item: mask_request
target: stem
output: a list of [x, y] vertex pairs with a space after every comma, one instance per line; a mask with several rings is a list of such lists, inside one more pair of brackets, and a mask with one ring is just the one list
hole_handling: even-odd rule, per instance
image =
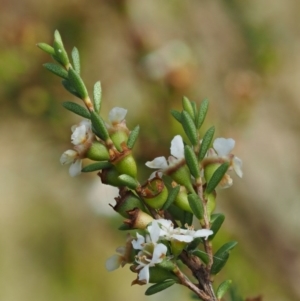
[[[209, 278], [209, 273], [205, 267], [201, 262], [199, 258], [193, 255], [188, 255], [187, 251], [183, 251], [180, 256], [180, 258], [184, 264], [186, 264], [192, 272], [194, 276], [198, 281], [199, 283], [197, 287], [197, 291], [194, 290], [194, 283], [193, 286], [189, 288], [193, 291], [201, 298], [206, 301], [218, 301], [217, 297], [216, 297], [213, 289], [212, 284]], [[198, 295], [200, 290], [202, 292], [202, 296]], [[183, 285], [187, 286], [185, 283]]]
[[191, 290], [198, 296], [203, 300], [208, 301], [210, 301], [211, 300], [209, 295], [207, 295], [204, 291], [200, 289], [186, 277], [186, 275], [181, 272], [181, 271], [176, 264], [175, 270], [174, 268], [173, 272], [178, 278], [181, 284], [187, 287]]

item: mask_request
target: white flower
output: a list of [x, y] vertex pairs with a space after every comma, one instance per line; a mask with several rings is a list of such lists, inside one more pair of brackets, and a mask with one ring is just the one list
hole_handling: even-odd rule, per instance
[[77, 145], [84, 144], [90, 137], [91, 132], [92, 134], [91, 126], [91, 122], [88, 120], [82, 120], [79, 125], [75, 125], [71, 127], [72, 133], [71, 137], [71, 141], [73, 145]]
[[184, 144], [181, 135], [177, 135], [172, 139], [171, 144], [170, 150], [171, 152], [171, 156], [169, 156], [168, 160], [164, 157], [163, 156], [155, 158], [154, 160], [146, 162], [146, 166], [150, 168], [157, 169], [160, 171], [164, 172], [169, 169], [172, 168], [183, 161], [184, 159]]
[[159, 238], [160, 230], [159, 225], [155, 224], [151, 227], [148, 226], [147, 230], [150, 234], [145, 237], [137, 233], [137, 239], [132, 241], [132, 245], [134, 249], [140, 250], [136, 257], [135, 261], [139, 264], [136, 269], [139, 270], [138, 280], [142, 282], [148, 283], [150, 276], [149, 268], [162, 261], [166, 255], [167, 251], [167, 247], [161, 243], [157, 243]]
[[109, 120], [112, 125], [118, 124], [122, 122], [125, 118], [127, 113], [127, 110], [123, 108], [118, 107], [114, 107], [109, 113]]
[[174, 229], [174, 226], [171, 220], [160, 219], [158, 220], [154, 220], [150, 226], [147, 227], [151, 229], [151, 227], [159, 227], [160, 231], [159, 236], [162, 238], [169, 240], [175, 240], [188, 243], [194, 240], [195, 238], [200, 237], [205, 237], [206, 240], [208, 236], [213, 234], [212, 230], [205, 229], [201, 229], [196, 231], [194, 231], [192, 227], [185, 229], [179, 228], [179, 227]]
[[60, 159], [60, 162], [62, 165], [67, 164], [71, 164], [69, 170], [69, 172], [70, 176], [74, 177], [80, 174], [81, 172], [82, 164], [82, 160], [78, 152], [74, 150], [66, 150], [62, 155]]
[[74, 146], [74, 150], [68, 150], [63, 153], [60, 159], [61, 164], [71, 164], [69, 169], [69, 173], [73, 178], [81, 173], [82, 165], [82, 159], [84, 158], [85, 154], [90, 147], [94, 139], [94, 135], [91, 129], [91, 124], [90, 120], [83, 120], [77, 125], [73, 125], [71, 128], [72, 133], [71, 137], [71, 141]]
[[219, 158], [220, 157], [229, 159], [230, 163], [230, 165], [234, 170], [239, 177], [242, 177], [243, 174], [242, 169], [242, 160], [239, 158], [229, 153], [233, 150], [233, 149], [235, 145], [235, 141], [231, 138], [226, 139], [224, 138], [216, 138], [213, 144], [213, 148], [214, 148]]
[[126, 241], [126, 245], [117, 248], [116, 251], [119, 254], [116, 254], [107, 259], [106, 264], [106, 268], [108, 271], [112, 271], [120, 267], [121, 265], [122, 267], [127, 263], [132, 262], [131, 259], [132, 244], [131, 244], [133, 239], [131, 235], [129, 234], [128, 233]]

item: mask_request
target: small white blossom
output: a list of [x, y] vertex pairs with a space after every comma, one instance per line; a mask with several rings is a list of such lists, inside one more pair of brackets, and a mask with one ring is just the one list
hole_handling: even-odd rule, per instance
[[231, 166], [239, 177], [242, 177], [243, 174], [242, 169], [242, 160], [234, 155], [230, 154], [233, 149], [235, 145], [235, 141], [231, 138], [226, 139], [224, 138], [216, 138], [213, 144], [213, 148], [214, 148], [218, 156], [220, 157], [229, 159], [230, 163]]
[[132, 248], [132, 244], [131, 243], [133, 239], [131, 235], [129, 234], [128, 233], [126, 241], [126, 245], [117, 248], [116, 251], [119, 254], [116, 254], [107, 259], [106, 264], [106, 268], [108, 271], [112, 271], [120, 267], [121, 266], [123, 267], [126, 263], [133, 262], [130, 260]]
[[61, 164], [71, 164], [69, 169], [69, 173], [73, 178], [81, 173], [82, 165], [82, 160], [84, 157], [86, 152], [90, 147], [94, 139], [94, 135], [91, 129], [91, 124], [90, 120], [83, 120], [77, 125], [73, 125], [71, 128], [72, 133], [71, 137], [71, 141], [74, 146], [74, 150], [68, 150], [63, 153], [60, 159]]
[[82, 160], [80, 157], [80, 156], [77, 151], [73, 150], [66, 150], [62, 155], [60, 159], [60, 162], [62, 165], [67, 164], [71, 164], [69, 170], [69, 172], [70, 176], [74, 177], [80, 174], [81, 172], [82, 164]]
[[188, 243], [192, 241], [196, 238], [199, 237], [204, 237], [206, 240], [208, 236], [213, 234], [212, 230], [205, 229], [201, 229], [196, 231], [194, 231], [192, 227], [191, 227], [187, 229], [183, 229], [179, 227], [178, 228], [174, 228], [172, 221], [163, 219], [158, 219], [160, 220], [154, 220], [150, 226], [147, 228], [155, 227], [159, 227], [160, 231], [159, 236], [162, 238], [169, 240], [177, 240], [179, 241]]
[[114, 107], [109, 113], [109, 120], [112, 125], [118, 124], [122, 122], [125, 118], [127, 113], [127, 110], [123, 108], [118, 107]]
[[136, 257], [135, 261], [139, 264], [136, 269], [139, 270], [138, 280], [143, 282], [148, 283], [150, 278], [150, 273], [149, 268], [159, 263], [163, 260], [166, 255], [167, 251], [167, 247], [161, 243], [157, 243], [159, 238], [160, 230], [159, 225], [153, 225], [152, 227], [148, 226], [147, 229], [150, 234], [145, 237], [137, 233], [137, 239], [132, 241], [132, 245], [134, 249], [140, 250]]
[[153, 169], [157, 169], [162, 172], [164, 172], [168, 169], [173, 167], [184, 160], [184, 144], [181, 136], [180, 135], [176, 135], [172, 140], [171, 142], [171, 146], [170, 150], [171, 152], [171, 156], [169, 156], [168, 160], [164, 157], [163, 156], [155, 158], [154, 160], [146, 162], [146, 166]]

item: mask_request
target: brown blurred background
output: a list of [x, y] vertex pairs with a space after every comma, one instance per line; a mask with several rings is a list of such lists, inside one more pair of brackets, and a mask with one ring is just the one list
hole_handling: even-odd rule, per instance
[[[233, 137], [236, 141], [235, 154], [244, 160], [244, 179], [234, 178], [234, 187], [219, 192], [218, 210], [226, 213], [224, 228], [218, 236], [215, 247], [229, 240], [237, 240], [239, 244], [232, 254], [227, 266], [217, 278], [217, 282], [228, 278], [232, 279], [243, 297], [262, 295], [265, 301], [300, 301], [300, 253], [299, 199], [300, 101], [300, 25], [299, 20], [300, 4], [298, 0], [226, 0], [221, 1], [203, 0], [144, 1], [132, 0], [94, 1], [2, 0], [0, 6], [0, 79], [1, 155], [0, 190], [1, 194], [0, 225], [0, 301], [72, 301], [165, 300], [191, 300], [187, 289], [172, 287], [165, 292], [151, 297], [144, 297], [146, 287], [130, 286], [135, 276], [125, 267], [109, 274], [104, 268], [105, 261], [125, 239], [125, 233], [116, 230], [123, 220], [110, 213], [109, 203], [114, 203], [112, 192], [102, 185], [94, 173], [70, 179], [67, 167], [60, 167], [59, 160], [61, 153], [70, 147], [70, 127], [81, 119], [63, 109], [60, 102], [75, 99], [61, 88], [59, 79], [42, 68], [42, 64], [49, 61], [49, 57], [34, 45], [38, 42], [52, 43], [54, 29], [60, 30], [68, 52], [75, 46], [80, 50], [83, 77], [90, 90], [97, 80], [101, 80], [103, 89], [103, 117], [115, 106], [128, 108], [127, 122], [130, 128], [140, 123], [141, 129], [140, 139], [135, 151], [140, 164], [159, 155], [168, 155], [171, 138], [182, 131], [169, 114], [171, 108], [179, 109], [183, 94], [198, 103], [206, 97], [210, 99], [210, 109], [203, 130], [215, 124], [217, 130], [216, 136]], [[141, 180], [150, 174], [142, 165]]]

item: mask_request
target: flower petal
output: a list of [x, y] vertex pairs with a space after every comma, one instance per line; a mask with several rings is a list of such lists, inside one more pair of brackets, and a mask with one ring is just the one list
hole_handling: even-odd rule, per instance
[[71, 140], [72, 144], [76, 145], [81, 144], [82, 144], [86, 141], [87, 135], [87, 129], [85, 125], [80, 125], [79, 127], [78, 125], [71, 136]]
[[167, 252], [167, 248], [164, 244], [160, 243], [156, 245], [155, 246], [152, 257], [150, 264], [151, 265], [156, 265], [154, 264], [159, 263], [163, 260], [164, 254], [165, 256]]
[[72, 163], [69, 169], [69, 173], [71, 177], [74, 177], [80, 174], [81, 174], [82, 165], [82, 161], [81, 159], [77, 159], [74, 163]]
[[78, 153], [74, 150], [68, 150], [64, 152], [60, 158], [60, 162], [62, 165], [66, 164], [70, 164], [74, 162], [78, 156]]
[[218, 156], [227, 156], [233, 149], [235, 145], [235, 141], [231, 138], [226, 139], [224, 138], [217, 138], [214, 140], [213, 147], [216, 151], [218, 154]]
[[146, 164], [145, 165], [150, 168], [159, 169], [164, 169], [168, 168], [168, 164], [166, 158], [162, 156], [160, 157], [158, 157], [151, 161], [146, 162]]
[[180, 159], [184, 158], [184, 145], [182, 137], [179, 135], [177, 135], [172, 139], [171, 144], [170, 151], [172, 156], [177, 157], [175, 158]]
[[239, 158], [235, 156], [234, 157], [232, 162], [233, 164], [233, 168], [237, 175], [238, 175], [241, 179], [243, 175], [242, 166], [242, 160]]
[[131, 242], [134, 249], [142, 250], [143, 248], [143, 246], [142, 246], [145, 242], [145, 238], [141, 235], [138, 233], [137, 234], [137, 238], [136, 240], [132, 240], [132, 242]]
[[113, 124], [121, 123], [125, 118], [127, 113], [127, 110], [123, 108], [118, 107], [114, 107], [109, 113], [109, 121]]
[[150, 235], [151, 240], [154, 244], [155, 243], [158, 241], [160, 234], [160, 228], [158, 224], [157, 220], [153, 220], [151, 224], [151, 225], [148, 226], [147, 229]]
[[204, 229], [199, 229], [201, 230], [197, 230], [194, 235], [194, 238], [201, 237], [205, 237], [205, 239], [209, 238], [207, 237], [213, 234], [213, 231], [212, 230]]
[[106, 263], [105, 264], [106, 268], [108, 271], [112, 271], [120, 267], [121, 263], [121, 257], [115, 254], [116, 255], [114, 255], [107, 259]]
[[149, 266], [148, 264], [146, 265], [139, 271], [139, 275], [138, 278], [140, 281], [144, 281], [146, 283], [150, 282], [149, 281], [150, 274], [149, 271]]

